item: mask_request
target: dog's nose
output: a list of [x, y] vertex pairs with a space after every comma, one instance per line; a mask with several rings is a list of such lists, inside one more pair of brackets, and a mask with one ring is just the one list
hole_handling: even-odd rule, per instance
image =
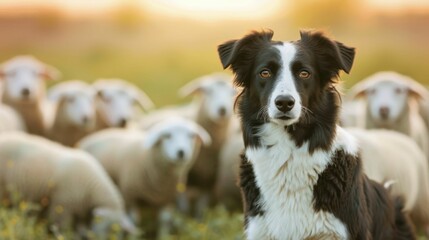
[[385, 106], [381, 106], [383, 107], [380, 107], [379, 112], [382, 119], [387, 119], [389, 115], [390, 110], [389, 109], [389, 108]]
[[277, 96], [275, 100], [275, 104], [278, 110], [285, 113], [290, 111], [294, 106], [295, 100], [291, 95], [279, 95], [281, 96]]
[[30, 92], [28, 88], [23, 88], [21, 91], [21, 95], [24, 97], [28, 97], [30, 93]]

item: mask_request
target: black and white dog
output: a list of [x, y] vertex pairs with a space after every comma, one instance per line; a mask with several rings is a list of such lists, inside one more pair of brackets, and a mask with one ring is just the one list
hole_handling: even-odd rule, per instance
[[245, 231], [247, 238], [252, 240], [347, 239], [365, 240], [370, 239], [414, 239], [412, 227], [402, 211], [402, 201], [398, 198], [391, 198], [383, 186], [368, 179], [363, 172], [357, 144], [354, 138], [337, 125], [340, 102], [340, 96], [335, 87], [340, 69], [348, 73], [351, 69], [355, 53], [354, 49], [328, 38], [319, 32], [301, 32], [301, 39], [293, 42], [272, 41], [273, 31], [253, 32], [241, 39], [228, 41], [217, 48], [224, 68], [230, 67], [235, 74], [235, 84], [243, 89], [237, 100], [245, 145], [245, 149], [240, 168], [240, 183], [245, 211]]

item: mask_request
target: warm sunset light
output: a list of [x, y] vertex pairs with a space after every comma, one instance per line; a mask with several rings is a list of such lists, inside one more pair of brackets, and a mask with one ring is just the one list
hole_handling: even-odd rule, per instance
[[266, 17], [270, 14], [275, 13], [279, 6], [285, 3], [285, 1], [277, 0], [233, 0], [235, 1], [227, 0], [159, 0], [157, 1], [145, 1], [145, 4], [154, 10], [160, 13], [185, 17], [198, 18], [199, 20], [222, 19], [226, 18], [251, 19]]
[[429, 1], [425, 0], [366, 0], [366, 1], [369, 6], [370, 7], [380, 11], [393, 11], [398, 12], [407, 10], [420, 11], [427, 11], [429, 7]]
[[[127, 5], [134, 7], [139, 8], [147, 13], [152, 13], [156, 15], [186, 18], [201, 21], [213, 21], [231, 19], [252, 20], [266, 18], [271, 18], [278, 15], [288, 14], [289, 6], [296, 3], [289, 0], [126, 0], [64, 0], [0, 0], [0, 11], [5, 14], [13, 14], [27, 8], [33, 9], [33, 7], [57, 7], [67, 13], [75, 16], [84, 15], [92, 15], [95, 13], [102, 13], [116, 8], [120, 6]], [[425, 0], [364, 0], [362, 7], [378, 12], [396, 12], [411, 11], [421, 12], [429, 10], [429, 1]], [[308, 0], [301, 2], [308, 6], [317, 5], [318, 0]], [[16, 10], [11, 12], [10, 8]]]

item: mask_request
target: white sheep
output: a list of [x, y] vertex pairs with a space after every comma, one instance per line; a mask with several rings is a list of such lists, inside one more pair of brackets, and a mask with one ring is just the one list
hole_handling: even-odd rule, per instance
[[33, 134], [44, 135], [46, 127], [45, 111], [44, 106], [46, 85], [44, 80], [56, 80], [59, 76], [59, 71], [53, 67], [41, 62], [35, 58], [31, 56], [24, 55], [15, 57], [3, 63], [0, 67], [0, 79], [4, 80], [3, 86], [2, 101], [6, 104], [12, 107], [19, 113], [20, 113], [25, 122], [28, 132]]
[[136, 230], [130, 219], [126, 217], [124, 202], [117, 188], [98, 162], [90, 155], [83, 151], [65, 147], [41, 137], [17, 132], [0, 134], [0, 199], [10, 199], [11, 194], [17, 193], [21, 200], [40, 204], [42, 209], [46, 209], [48, 219], [50, 224], [63, 229], [67, 228], [74, 224], [79, 224], [86, 220], [89, 215], [92, 219], [92, 229], [100, 233], [107, 231], [110, 223], [118, 223], [125, 230], [132, 232]]
[[208, 146], [211, 141], [210, 137], [204, 129], [193, 121], [180, 118], [170, 118], [159, 123], [150, 128], [147, 132], [137, 131], [130, 129], [107, 129], [93, 134], [81, 140], [77, 145], [81, 149], [85, 150], [97, 158], [119, 188], [126, 202], [127, 208], [138, 222], [138, 215], [136, 210], [139, 206], [139, 202], [144, 202], [145, 206], [160, 207], [173, 202], [176, 196], [176, 187], [183, 188], [187, 173], [200, 149], [201, 143]]
[[196, 95], [200, 98], [196, 102], [196, 106], [194, 109], [193, 119], [205, 129], [208, 131], [212, 139], [212, 144], [202, 148], [188, 176], [189, 193], [196, 192], [196, 198], [190, 200], [195, 203], [195, 217], [201, 218], [203, 212], [214, 200], [213, 195], [219, 164], [219, 155], [220, 149], [228, 134], [227, 134], [233, 110], [234, 101], [236, 92], [232, 85], [232, 77], [228, 75], [220, 73], [213, 74], [204, 76], [193, 81], [181, 88], [179, 92], [183, 96]]
[[73, 80], [58, 84], [48, 90], [48, 98], [55, 103], [55, 108], [52, 126], [49, 129], [47, 135], [50, 139], [61, 143], [67, 146], [73, 146], [79, 140], [85, 136], [95, 131], [96, 123], [95, 92], [91, 85], [79, 80]]
[[25, 131], [26, 129], [24, 120], [20, 117], [22, 116], [12, 108], [10, 106], [0, 103], [0, 133], [1, 133], [9, 131]]
[[97, 113], [97, 129], [103, 129], [111, 127], [124, 127], [132, 120], [136, 119], [135, 108], [136, 104], [146, 111], [151, 109], [155, 106], [146, 93], [141, 90], [134, 85], [122, 79], [98, 79], [93, 85], [97, 93], [96, 103]]
[[349, 100], [347, 98], [343, 98], [340, 110], [339, 122], [342, 127], [352, 127], [365, 128], [366, 112], [366, 103], [365, 101], [361, 99]]
[[242, 210], [241, 196], [238, 184], [239, 167], [241, 159], [241, 155], [244, 150], [244, 143], [241, 128], [237, 117], [233, 117], [233, 120], [227, 138], [221, 148], [219, 156], [219, 166], [218, 175], [216, 178], [215, 191], [216, 203], [222, 203], [229, 211]]
[[347, 131], [351, 133], [358, 141], [361, 149], [361, 156], [365, 172], [368, 177], [378, 182], [383, 183], [393, 180], [392, 190], [392, 194], [397, 195], [401, 195], [405, 197], [405, 205], [404, 210], [411, 212], [412, 219], [416, 225], [425, 229], [426, 233], [429, 233], [429, 209], [427, 204], [429, 203], [429, 170], [427, 161], [425, 155], [416, 143], [409, 137], [405, 135], [391, 130], [377, 129], [367, 130], [355, 128], [347, 128]]
[[426, 89], [418, 83], [410, 78], [394, 72], [379, 72], [369, 77], [355, 85], [350, 91], [349, 96], [352, 99], [365, 98], [367, 102], [366, 107], [366, 113], [365, 128], [371, 129], [376, 128], [382, 128], [394, 130], [405, 134], [414, 139], [423, 150], [427, 157], [429, 154], [429, 147], [428, 130], [421, 115], [419, 113], [419, 107], [418, 100], [428, 98], [428, 93]]

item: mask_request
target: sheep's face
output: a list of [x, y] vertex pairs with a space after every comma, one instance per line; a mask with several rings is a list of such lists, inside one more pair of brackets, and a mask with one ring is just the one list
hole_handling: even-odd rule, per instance
[[199, 149], [200, 143], [208, 146], [211, 142], [210, 135], [199, 125], [192, 121], [176, 117], [171, 118], [156, 124], [148, 130], [144, 146], [147, 149], [157, 146], [160, 150], [165, 159], [175, 164], [189, 164], [193, 160], [195, 155]]
[[233, 106], [234, 98], [236, 93], [231, 84], [224, 81], [215, 81], [204, 87], [203, 88], [204, 99], [203, 104], [203, 109], [206, 113], [210, 120], [214, 122], [218, 122], [230, 118], [233, 113]]
[[403, 84], [398, 83], [394, 82], [384, 81], [378, 83], [371, 87], [366, 90], [366, 94], [369, 108], [371, 116], [375, 121], [382, 123], [392, 123], [396, 121], [403, 112], [408, 102], [408, 88]]
[[22, 103], [30, 103], [35, 102], [44, 97], [45, 91], [45, 84], [44, 80], [53, 80], [58, 78], [61, 73], [53, 67], [43, 63], [31, 56], [17, 56], [0, 65], [0, 77], [5, 81], [4, 86], [4, 96], [10, 101]]
[[166, 159], [175, 164], [181, 164], [188, 163], [192, 160], [196, 144], [197, 137], [196, 133], [185, 128], [178, 127], [173, 129], [173, 127], [170, 131], [166, 131], [162, 134], [160, 144], [161, 150]]
[[95, 123], [95, 109], [94, 96], [90, 94], [79, 93], [70, 93], [64, 95], [62, 100], [64, 115], [64, 119], [68, 120], [69, 124], [74, 126], [78, 126], [82, 128], [91, 128]]
[[43, 70], [40, 66], [32, 64], [23, 64], [17, 65], [11, 65], [3, 69], [3, 74], [5, 82], [4, 87], [4, 93], [7, 97], [13, 101], [20, 102], [35, 102], [43, 96], [45, 92], [45, 83], [42, 78]]
[[129, 120], [133, 117], [134, 111], [135, 102], [135, 98], [129, 94], [125, 91], [118, 89], [106, 89], [98, 91], [97, 102], [97, 109], [102, 120], [110, 127], [125, 127]]

